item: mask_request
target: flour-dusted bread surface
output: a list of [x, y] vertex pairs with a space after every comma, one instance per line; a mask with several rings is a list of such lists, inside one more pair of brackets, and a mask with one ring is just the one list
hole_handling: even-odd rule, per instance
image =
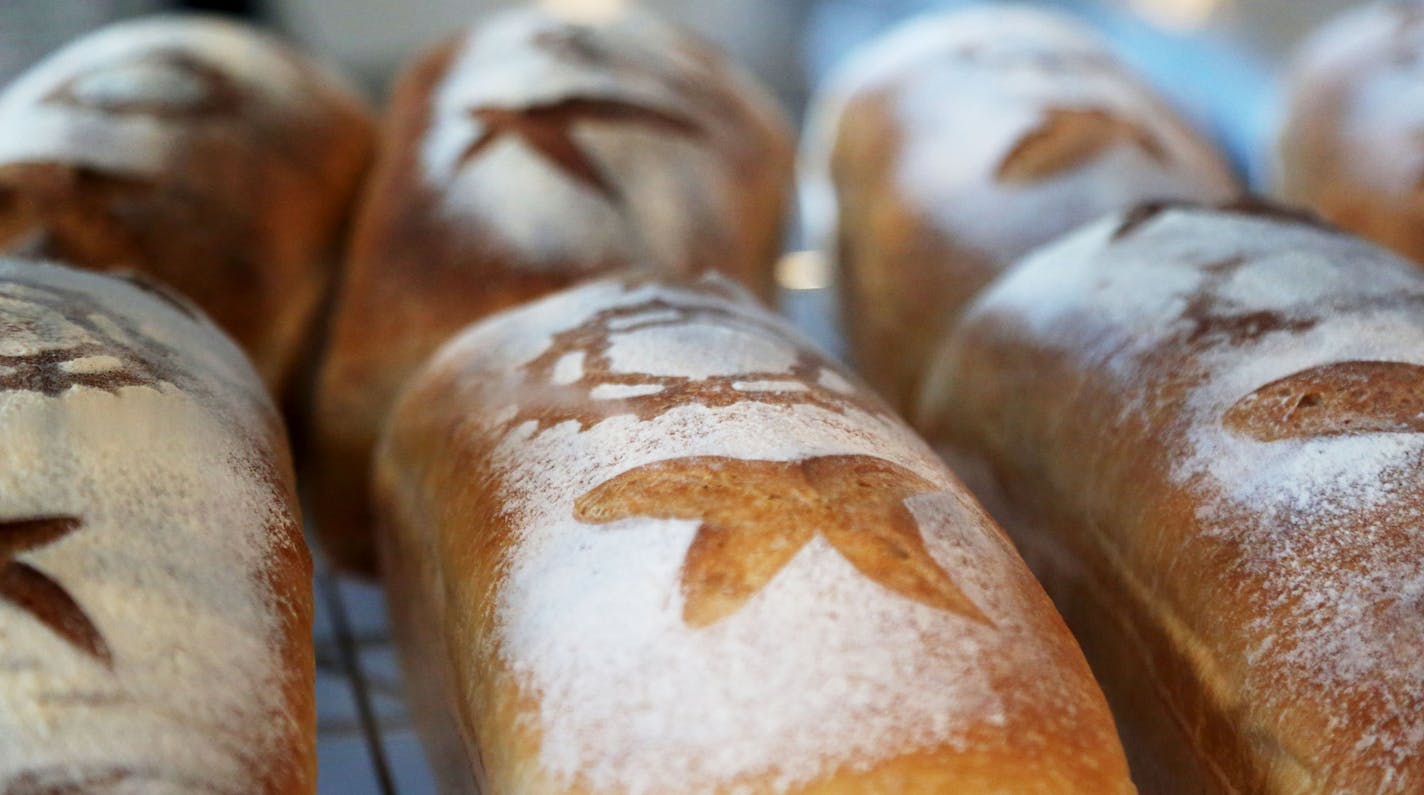
[[270, 387], [283, 389], [304, 347], [319, 303], [334, 270], [334, 249], [373, 145], [374, 130], [363, 106], [343, 83], [269, 36], [238, 24], [205, 17], [159, 16], [118, 23], [77, 39], [31, 68], [0, 94], [0, 251], [49, 258], [96, 270], [137, 272], [164, 281], [195, 301], [247, 350]]
[[1403, 260], [1342, 233], [1254, 204], [1215, 209], [1148, 205], [1094, 225], [1028, 259], [982, 295], [966, 313], [927, 381], [919, 418], [954, 455], [1053, 592], [1112, 700], [1140, 785], [1155, 792], [1416, 793], [1424, 784], [1424, 434], [1424, 277]]
[[290, 460], [279, 420], [257, 376], [239, 350], [187, 303], [144, 284], [31, 262], [0, 258], [0, 791], [9, 795], [100, 793], [119, 795], [307, 795], [315, 790], [311, 569], [297, 514]]
[[1286, 199], [1311, 207], [1333, 222], [1424, 264], [1424, 146], [1419, 145], [1424, 116], [1424, 3], [1408, 0], [1397, 2], [1371, 2], [1334, 17], [1302, 45], [1287, 76], [1287, 113], [1278, 139], [1276, 185]]
[[423, 57], [406, 73], [396, 92], [379, 167], [367, 192], [319, 376], [315, 407], [314, 491], [318, 530], [338, 564], [370, 572], [375, 562], [363, 492], [377, 432], [400, 387], [434, 349], [469, 322], [609, 269], [634, 266], [677, 275], [718, 268], [768, 297], [791, 180], [792, 150], [788, 125], [763, 88], [709, 46], [634, 9], [597, 21], [568, 20], [548, 10], [531, 8], [504, 13]]
[[943, 12], [913, 19], [854, 54], [833, 76], [815, 104], [804, 159], [809, 174], [806, 211], [814, 241], [833, 252], [846, 328], [858, 369], [899, 408], [907, 407], [931, 346], [949, 326], [962, 305], [997, 274], [1027, 252], [1103, 214], [1155, 197], [1221, 201], [1236, 195], [1239, 183], [1220, 155], [1121, 63], [1090, 29], [1056, 12], [1010, 5]]
[[377, 459], [376, 482], [386, 576], [415, 712], [448, 792], [560, 792], [1130, 792], [1125, 763], [1104, 702], [1072, 639], [1010, 544], [927, 447], [876, 398], [724, 279], [691, 286], [607, 278], [488, 319], [446, 345], [403, 396]]

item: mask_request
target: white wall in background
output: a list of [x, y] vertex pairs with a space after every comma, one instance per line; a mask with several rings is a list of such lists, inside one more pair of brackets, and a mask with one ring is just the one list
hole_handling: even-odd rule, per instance
[[0, 87], [32, 63], [73, 38], [113, 20], [155, 9], [163, 4], [158, 0], [0, 0]]
[[[341, 65], [368, 86], [381, 93], [399, 66], [431, 43], [456, 32], [483, 13], [519, 4], [510, 0], [358, 0], [267, 0], [269, 9], [288, 33]], [[775, 89], [791, 111], [798, 110], [806, 87], [799, 52], [803, 18], [811, 0], [634, 0], [637, 4], [685, 24], [728, 49]], [[601, 7], [617, 0], [583, 0]], [[568, 5], [579, 0], [558, 0]]]
[[1223, 6], [1219, 13], [1221, 24], [1229, 30], [1244, 44], [1251, 47], [1269, 60], [1279, 62], [1287, 57], [1296, 44], [1326, 20], [1347, 8], [1363, 4], [1366, 0], [1222, 0]]

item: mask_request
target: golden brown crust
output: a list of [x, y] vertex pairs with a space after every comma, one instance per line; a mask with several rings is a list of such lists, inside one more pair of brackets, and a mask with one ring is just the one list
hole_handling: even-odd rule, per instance
[[1106, 48], [1063, 17], [1033, 10], [980, 8], [918, 19], [852, 58], [821, 99], [811, 146], [812, 167], [825, 167], [834, 196], [833, 247], [841, 284], [843, 315], [857, 368], [900, 410], [907, 410], [930, 349], [969, 299], [1019, 256], [1100, 215], [1150, 198], [1227, 199], [1240, 189], [1226, 161], [1110, 55]]
[[[275, 606], [280, 626], [276, 656], [283, 661], [281, 686], [286, 713], [285, 731], [279, 747], [288, 750], [267, 759], [271, 771], [263, 781], [264, 795], [295, 795], [315, 792], [317, 783], [315, 677], [315, 657], [312, 634], [315, 607], [312, 590], [314, 572], [312, 559], [302, 529], [301, 514], [290, 456], [284, 453], [275, 463], [270, 480], [273, 490], [282, 496], [282, 520], [270, 523], [269, 532], [275, 547], [281, 550], [264, 573], [267, 590], [278, 597]], [[286, 451], [286, 437], [281, 431], [280, 421], [275, 421], [276, 434], [271, 440], [272, 450]]]
[[1414, 2], [1372, 2], [1350, 10], [1327, 23], [1301, 47], [1288, 74], [1286, 115], [1277, 140], [1275, 185], [1284, 199], [1311, 207], [1339, 226], [1390, 248], [1417, 262], [1424, 262], [1424, 147], [1420, 146], [1416, 100], [1410, 91], [1424, 47], [1421, 6]]
[[1167, 792], [1413, 792], [1424, 780], [1416, 745], [1424, 669], [1413, 652], [1424, 632], [1406, 594], [1420, 572], [1418, 469], [1422, 465], [1412, 407], [1419, 401], [1419, 340], [1424, 339], [1424, 284], [1404, 263], [1338, 233], [1263, 212], [1161, 207], [1105, 220], [1036, 255], [974, 302], [943, 348], [920, 399], [919, 423], [951, 456], [1016, 541], [1075, 631], [1114, 706], [1139, 785]]
[[[790, 132], [759, 91], [706, 46], [659, 27], [636, 15], [602, 28], [561, 23], [541, 11], [505, 15], [489, 25], [514, 26], [498, 41], [479, 40], [480, 30], [437, 47], [410, 67], [399, 82], [382, 142], [382, 155], [359, 212], [346, 271], [328, 334], [313, 406], [312, 491], [319, 535], [337, 565], [365, 574], [376, 572], [368, 505], [360, 498], [377, 432], [401, 385], [438, 345], [473, 320], [612, 269], [639, 266], [675, 274], [720, 269], [768, 297], [791, 176]], [[525, 99], [475, 102], [460, 119], [440, 115], [446, 93], [486, 90], [510, 63], [543, 65], [494, 93]], [[461, 61], [494, 46], [513, 47], [512, 61]], [[458, 146], [449, 175], [436, 175], [432, 163], [453, 139]], [[679, 153], [635, 148], [654, 135], [663, 146], [688, 143]], [[579, 84], [579, 72], [606, 76], [617, 89]], [[641, 30], [644, 53], [629, 51], [624, 28]], [[664, 95], [634, 100], [651, 80]], [[473, 125], [465, 139], [457, 139], [464, 123]]]
[[[0, 144], [0, 250], [104, 271], [141, 273], [168, 284], [197, 303], [246, 349], [275, 393], [285, 391], [333, 271], [339, 233], [373, 146], [373, 127], [365, 109], [345, 89], [285, 46], [232, 24], [201, 19], [155, 18], [106, 29], [76, 42], [20, 79], [0, 101], [0, 137], [36, 135], [33, 119], [72, 114], [90, 148], [111, 153], [112, 162], [93, 160], [60, 144], [16, 152]], [[248, 48], [243, 57], [268, 65], [272, 84], [249, 83], [231, 73], [214, 48]], [[165, 90], [165, 80], [191, 80], [201, 86], [198, 100], [146, 96]], [[128, 137], [139, 123], [164, 130], [152, 140]], [[125, 35], [135, 43], [115, 54]], [[112, 120], [112, 134], [105, 133], [101, 119]]]
[[6, 352], [0, 359], [0, 448], [26, 451], [5, 466], [0, 498], [0, 622], [6, 642], [0, 645], [0, 708], [0, 791], [10, 794], [129, 791], [311, 795], [316, 784], [312, 564], [302, 535], [293, 472], [281, 419], [253, 369], [233, 343], [187, 305], [126, 280], [15, 260], [0, 259], [0, 327], [4, 327]]
[[791, 462], [746, 460], [713, 456], [685, 458], [646, 465], [627, 471], [581, 496], [574, 504], [574, 517], [584, 523], [604, 524], [641, 516], [698, 520], [701, 524], [682, 565], [683, 622], [692, 627], [707, 627], [737, 611], [819, 534], [863, 575], [908, 598], [982, 622], [988, 621], [928, 552], [916, 521], [903, 502], [911, 497], [936, 491], [935, 485], [900, 466], [870, 456], [840, 455], [814, 457]]
[[889, 410], [746, 299], [707, 289], [608, 279], [587, 284], [484, 321], [444, 347], [405, 392], [378, 456], [375, 481], [385, 569], [407, 674], [419, 680], [415, 717], [449, 791], [523, 792], [697, 791], [716, 792], [1131, 792], [1106, 709], [1074, 643], [1005, 538]]

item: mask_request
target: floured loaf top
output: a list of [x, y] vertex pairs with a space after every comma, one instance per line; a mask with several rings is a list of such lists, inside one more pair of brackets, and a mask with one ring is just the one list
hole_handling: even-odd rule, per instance
[[[443, 198], [444, 213], [455, 219], [477, 218], [480, 230], [523, 254], [529, 267], [562, 265], [566, 261], [684, 263], [688, 241], [719, 232], [720, 220], [735, 217], [742, 185], [773, 181], [790, 161], [787, 124], [772, 98], [751, 76], [703, 42], [640, 11], [626, 10], [598, 21], [532, 8], [505, 12], [472, 29], [459, 41], [447, 72], [430, 97], [430, 123], [419, 152], [422, 176]], [[726, 241], [709, 249], [727, 249]]]
[[135, 282], [18, 260], [0, 260], [0, 738], [0, 792], [248, 793], [274, 778], [274, 759], [295, 753], [302, 717], [288, 712], [284, 692], [287, 682], [281, 650], [294, 607], [275, 594], [269, 580], [283, 562], [306, 559], [292, 503], [290, 466], [278, 419], [257, 377], [239, 350], [189, 304], [150, 282]]
[[255, 136], [264, 147], [281, 149], [294, 126], [360, 115], [361, 103], [343, 80], [302, 57], [276, 39], [244, 25], [213, 17], [159, 15], [113, 24], [62, 47], [22, 74], [0, 94], [0, 165], [31, 163], [65, 163], [127, 177], [152, 178], [164, 175], [207, 150], [232, 152], [232, 144]]
[[[908, 765], [943, 785], [978, 786], [983, 769], [961, 760], [1010, 759], [1025, 781], [1061, 781], [1041, 771], [1082, 765], [1066, 781], [1108, 782], [1122, 766], [1104, 706], [1070, 638], [1007, 541], [932, 453], [886, 406], [743, 293], [718, 278], [690, 286], [605, 278], [493, 317], [443, 347], [403, 399], [386, 440], [378, 477], [392, 516], [413, 517], [396, 544], [431, 567], [415, 587], [430, 593], [433, 626], [445, 628], [459, 697], [511, 684], [537, 704], [519, 718], [538, 739], [530, 776], [564, 792], [786, 790]], [[466, 731], [498, 759], [488, 703], [473, 696]], [[1059, 754], [1068, 735], [1082, 738], [1069, 763]], [[498, 543], [503, 551], [480, 564], [481, 550]], [[508, 672], [476, 683], [477, 670]]]
[[[1269, 206], [1245, 203], [1219, 208], [1150, 204], [1103, 220], [1025, 260], [971, 305], [921, 403], [926, 416], [994, 393], [949, 364], [973, 356], [989, 366], [972, 371], [1015, 392], [1031, 370], [1042, 396], [981, 405], [995, 416], [979, 429], [960, 428], [1016, 456], [1035, 445], [1060, 491], [1044, 498], [1091, 525], [1093, 538], [1127, 571], [1138, 573], [1159, 614], [1153, 619], [1188, 639], [1203, 687], [1269, 763], [1272, 780], [1285, 791], [1414, 792], [1424, 785], [1424, 655], [1424, 610], [1424, 278], [1407, 262], [1359, 239]], [[1019, 405], [1040, 406], [1026, 417]]]
[[[856, 114], [885, 112], [893, 119], [890, 141], [867, 141], [868, 146], [892, 148], [888, 168], [908, 210], [967, 248], [1003, 263], [1102, 213], [1155, 197], [1225, 201], [1239, 190], [1229, 166], [1158, 96], [1119, 61], [1102, 38], [1070, 16], [1029, 6], [993, 5], [929, 14], [910, 20], [853, 54], [834, 72], [814, 109], [804, 157], [810, 169], [807, 216], [824, 227], [834, 216], [834, 195], [829, 181], [839, 129], [858, 124]], [[848, 155], [874, 159], [879, 154], [868, 150]], [[812, 230], [818, 239], [829, 239], [827, 229]], [[866, 190], [852, 183], [842, 190]]]

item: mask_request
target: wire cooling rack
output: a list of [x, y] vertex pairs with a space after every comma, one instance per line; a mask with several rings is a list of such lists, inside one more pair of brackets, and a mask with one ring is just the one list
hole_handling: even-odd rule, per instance
[[318, 733], [319, 795], [434, 795], [436, 788], [403, 704], [399, 670], [389, 635], [384, 595], [377, 585], [333, 574], [318, 561], [314, 634], [316, 648]]
[[[434, 795], [438, 791], [404, 706], [399, 668], [389, 634], [384, 594], [377, 584], [338, 575], [326, 568], [317, 550], [316, 607], [314, 631], [317, 662], [317, 683], [319, 795]], [[824, 287], [824, 263], [789, 257], [783, 263], [799, 271], [783, 275], [783, 283], [800, 281], [808, 289], [782, 290], [780, 302], [782, 313], [823, 349], [838, 357], [841, 353], [830, 294]]]

